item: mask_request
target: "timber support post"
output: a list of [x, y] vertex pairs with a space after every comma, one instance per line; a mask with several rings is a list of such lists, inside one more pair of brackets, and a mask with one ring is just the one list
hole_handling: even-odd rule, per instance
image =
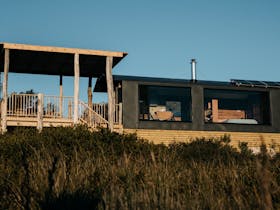
[[39, 132], [41, 132], [43, 127], [43, 112], [44, 102], [44, 98], [42, 93], [39, 93], [38, 96], [37, 112], [37, 128]]
[[108, 101], [108, 114], [109, 130], [112, 131], [113, 131], [114, 123], [114, 114], [115, 104], [114, 95], [113, 80], [112, 73], [113, 57], [111, 56], [107, 56], [106, 59], [106, 79], [107, 83]]
[[59, 116], [62, 117], [63, 117], [63, 77], [64, 76], [60, 75], [60, 82], [59, 97]]
[[[93, 109], [92, 96], [92, 78], [90, 75], [88, 82], [88, 107], [91, 109]], [[90, 123], [92, 116], [92, 112], [90, 111], [88, 111], [88, 117], [90, 119], [88, 119]]]
[[10, 53], [9, 49], [5, 49], [4, 54], [5, 52], [4, 59], [4, 75], [3, 79], [2, 94], [1, 111], [1, 132], [2, 134], [6, 132], [7, 130], [7, 101], [8, 97], [7, 93], [8, 81], [8, 75], [10, 60]]
[[78, 115], [79, 109], [78, 105], [79, 95], [79, 82], [80, 72], [79, 59], [79, 55], [80, 54], [76, 53], [74, 55], [74, 117], [73, 122], [74, 120], [74, 125], [77, 125], [78, 123]]
[[119, 124], [121, 127], [122, 123], [122, 110], [123, 112], [122, 107], [122, 103], [119, 103], [119, 111], [118, 115], [119, 113], [118, 119], [119, 117]]

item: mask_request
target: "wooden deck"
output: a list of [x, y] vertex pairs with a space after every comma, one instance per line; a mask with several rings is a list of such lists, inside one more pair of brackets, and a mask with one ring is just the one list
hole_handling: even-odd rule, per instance
[[[37, 117], [7, 117], [7, 126], [10, 127], [21, 127], [19, 126], [26, 127], [37, 127], [38, 125], [38, 121]], [[72, 119], [60, 118], [51, 118], [45, 117], [47, 118], [43, 118], [43, 122], [42, 126], [45, 127], [73, 127], [74, 125], [74, 123]], [[88, 128], [92, 130], [96, 130], [100, 127], [108, 128], [108, 125], [106, 124], [99, 124], [99, 125], [95, 127], [91, 127], [89, 124], [85, 123], [82, 121], [80, 121], [80, 124], [84, 124], [90, 127]], [[122, 125], [118, 123], [114, 123], [114, 127], [113, 128], [115, 132], [122, 133], [123, 131], [123, 125]]]
[[[73, 97], [65, 97], [51, 96], [40, 94], [10, 94], [8, 98], [6, 117], [6, 126], [17, 126], [36, 127], [40, 130], [45, 127], [72, 126], [76, 125], [73, 115]], [[109, 128], [109, 124], [107, 119], [108, 113], [108, 105], [104, 103], [100, 104], [93, 104], [89, 105], [81, 101], [78, 101], [78, 124], [82, 124], [87, 125], [90, 129], [95, 130], [100, 127]], [[113, 131], [122, 132], [123, 127], [122, 124], [122, 104], [116, 104], [115, 106], [113, 120]]]

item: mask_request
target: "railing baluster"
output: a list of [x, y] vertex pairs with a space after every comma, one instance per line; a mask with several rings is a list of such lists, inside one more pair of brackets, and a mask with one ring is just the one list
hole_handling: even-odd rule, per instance
[[24, 110], [25, 110], [25, 115], [27, 116], [31, 116], [33, 115], [32, 110], [33, 106], [32, 108], [32, 96], [31, 98], [28, 94], [27, 96], [23, 96], [24, 100], [24, 102], [25, 106], [26, 106]]
[[20, 106], [20, 115], [24, 115], [23, 110], [23, 106], [22, 108], [23, 104], [23, 98], [21, 94], [20, 96], [20, 101], [21, 99]]
[[32, 102], [33, 97], [29, 96], [25, 97], [26, 102], [28, 105], [27, 109], [26, 110], [28, 116], [33, 116], [34, 112], [33, 114], [33, 100]]
[[8, 104], [7, 111], [8, 115], [7, 113], [8, 116], [10, 114], [10, 110], [12, 98], [11, 96], [9, 101], [8, 99]]
[[22, 96], [20, 95], [18, 96], [19, 100], [19, 105], [18, 106], [19, 110], [18, 111], [20, 117], [22, 114]]

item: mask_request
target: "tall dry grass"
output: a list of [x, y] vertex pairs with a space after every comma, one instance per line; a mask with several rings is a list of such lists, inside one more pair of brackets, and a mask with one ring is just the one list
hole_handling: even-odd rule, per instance
[[280, 163], [280, 157], [278, 153], [273, 157], [268, 156], [264, 147], [260, 155], [255, 156], [243, 144], [240, 152], [230, 146], [228, 136], [218, 140], [199, 139], [189, 144], [173, 144], [168, 147], [163, 145], [154, 145], [139, 139], [134, 135], [120, 135], [103, 130], [91, 134], [85, 127], [79, 127], [75, 129], [67, 128], [54, 128], [46, 129], [39, 133], [32, 129], [18, 129], [10, 132], [0, 137], [0, 209], [7, 209], [267, 209], [280, 208]]

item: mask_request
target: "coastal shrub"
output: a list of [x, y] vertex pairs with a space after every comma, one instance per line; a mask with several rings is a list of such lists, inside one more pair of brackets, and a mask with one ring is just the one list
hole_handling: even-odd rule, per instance
[[28, 128], [15, 128], [0, 137], [0, 209], [267, 209], [280, 209], [280, 157], [278, 153], [273, 156], [268, 155], [266, 146], [262, 146], [260, 154], [254, 156], [245, 143], [240, 145], [238, 149], [232, 147], [228, 135], [218, 139], [196, 139], [189, 143], [179, 143], [168, 145], [156, 145], [139, 138], [134, 134], [122, 135], [103, 129], [97, 132], [90, 132], [87, 127], [81, 126], [74, 128], [65, 127], [55, 128], [46, 128], [39, 134], [36, 129]]

